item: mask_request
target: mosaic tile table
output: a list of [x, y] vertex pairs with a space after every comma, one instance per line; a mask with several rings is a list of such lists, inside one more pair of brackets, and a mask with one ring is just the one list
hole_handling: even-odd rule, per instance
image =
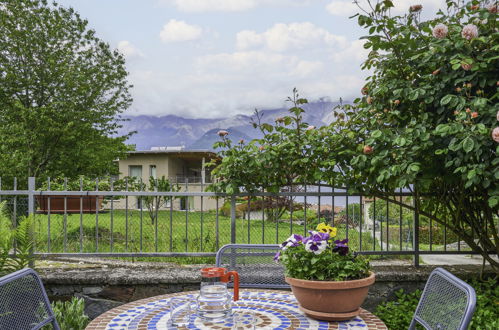
[[[240, 291], [240, 300], [234, 303], [233, 309], [253, 309], [256, 319], [256, 329], [298, 329], [302, 330], [313, 329], [387, 329], [383, 322], [364, 309], [359, 316], [348, 321], [336, 322], [317, 321], [309, 318], [300, 311], [294, 296], [291, 292], [283, 291], [255, 289], [246, 289]], [[140, 300], [117, 307], [103, 314], [94, 320], [87, 326], [86, 330], [148, 330], [157, 329], [166, 330], [169, 317], [168, 302], [172, 297], [196, 298], [199, 291], [169, 294]], [[232, 329], [230, 322], [211, 325], [203, 324], [200, 319], [193, 315], [189, 326], [183, 329], [215, 329], [219, 330]]]

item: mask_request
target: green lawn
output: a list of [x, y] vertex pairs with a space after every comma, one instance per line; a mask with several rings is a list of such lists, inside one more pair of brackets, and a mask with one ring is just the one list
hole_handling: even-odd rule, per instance
[[[230, 242], [230, 218], [220, 214], [217, 222], [215, 212], [160, 211], [157, 225], [153, 224], [146, 211], [129, 210], [127, 215], [124, 210], [116, 210], [112, 213], [108, 212], [100, 213], [98, 217], [94, 214], [74, 214], [65, 216], [52, 214], [50, 218], [44, 214], [37, 214], [35, 218], [37, 227], [37, 252], [49, 252], [48, 243], [48, 224], [50, 219], [50, 252], [183, 252], [215, 252], [220, 247]], [[291, 233], [305, 234], [305, 227], [294, 222], [292, 226], [290, 222], [277, 222], [256, 220], [236, 219], [236, 243], [270, 244], [283, 242]], [[353, 229], [349, 229], [350, 247], [355, 250], [359, 250], [359, 233]], [[372, 250], [374, 241], [369, 233], [362, 233], [362, 240], [363, 250]], [[346, 235], [346, 228], [339, 227], [337, 238], [342, 240]], [[98, 244], [96, 244], [96, 225], [98, 221]], [[80, 220], [82, 234], [80, 247]], [[114, 242], [111, 248], [111, 235]], [[376, 242], [377, 251], [380, 247]], [[66, 249], [63, 248], [66, 241]], [[216, 234], [218, 230], [218, 241]]]

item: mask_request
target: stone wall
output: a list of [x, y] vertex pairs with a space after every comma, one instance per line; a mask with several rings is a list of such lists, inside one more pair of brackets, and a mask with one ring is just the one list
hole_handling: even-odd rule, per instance
[[[148, 263], [136, 264], [129, 263], [112, 265], [103, 264], [76, 268], [56, 267], [38, 269], [51, 300], [65, 300], [75, 296], [84, 298], [86, 303], [86, 312], [92, 319], [108, 310], [121, 304], [156, 295], [184, 291], [198, 290], [200, 281], [199, 269], [203, 266], [181, 266], [177, 265]], [[377, 304], [383, 301], [393, 299], [395, 291], [402, 289], [409, 291], [423, 288], [427, 278], [434, 266], [423, 266], [418, 268], [409, 265], [373, 266], [376, 274], [376, 284], [370, 288], [369, 295], [363, 307], [369, 310], [374, 310]], [[461, 278], [467, 279], [479, 276], [480, 266], [466, 265], [464, 266], [445, 266], [446, 269]]]

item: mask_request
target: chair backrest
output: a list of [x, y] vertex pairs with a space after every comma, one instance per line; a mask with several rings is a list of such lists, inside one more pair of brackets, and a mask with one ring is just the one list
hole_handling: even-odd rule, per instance
[[54, 329], [60, 330], [59, 326], [56, 320], [49, 301], [42, 283], [36, 272], [31, 269], [27, 268], [15, 272], [0, 278], [0, 330], [9, 329], [22, 330], [35, 330], [51, 323]]
[[410, 329], [415, 329], [416, 324], [420, 324], [427, 329], [437, 330], [438, 329], [467, 329], [468, 325], [471, 320], [475, 309], [476, 299], [475, 291], [472, 287], [449, 272], [441, 268], [437, 268], [430, 274], [411, 323]]
[[240, 281], [240, 287], [253, 288], [259, 288], [278, 289], [289, 288], [289, 286], [284, 280], [284, 268], [281, 264], [274, 262], [274, 256], [279, 250], [279, 244], [229, 244], [224, 246], [217, 252], [216, 259], [216, 263], [217, 267], [224, 267], [230, 270], [234, 270], [239, 273]]

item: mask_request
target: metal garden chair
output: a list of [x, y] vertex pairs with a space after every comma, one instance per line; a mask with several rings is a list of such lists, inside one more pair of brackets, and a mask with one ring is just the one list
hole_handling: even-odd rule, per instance
[[283, 266], [275, 262], [273, 258], [279, 250], [279, 244], [229, 244], [224, 246], [217, 252], [216, 259], [216, 263], [217, 267], [224, 267], [238, 272], [240, 279], [240, 287], [253, 288], [282, 289], [286, 289], [290, 287], [284, 280], [284, 270]]
[[475, 291], [472, 287], [449, 272], [441, 268], [436, 268], [430, 275], [427, 282], [412, 320], [409, 329], [415, 329], [417, 323], [427, 329], [435, 330], [440, 329], [452, 330], [450, 329], [467, 329], [468, 325], [471, 320], [475, 309], [476, 299]]
[[34, 270], [27, 268], [15, 272], [0, 278], [0, 330], [34, 330], [39, 329], [46, 325], [51, 323], [55, 330], [61, 330], [56, 320], [46, 293], [40, 278]]

